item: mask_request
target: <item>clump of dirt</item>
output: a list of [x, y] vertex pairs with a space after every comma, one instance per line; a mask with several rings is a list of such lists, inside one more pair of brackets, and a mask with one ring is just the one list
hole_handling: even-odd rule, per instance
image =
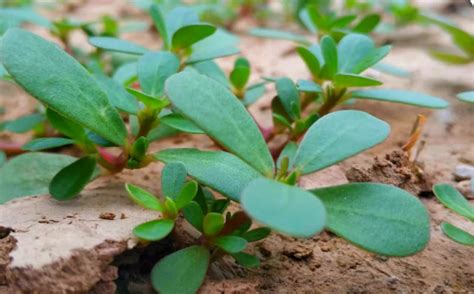
[[407, 154], [401, 150], [395, 150], [382, 157], [376, 156], [374, 157], [374, 161], [370, 167], [366, 168], [359, 166], [354, 166], [346, 171], [346, 177], [351, 182], [376, 182], [394, 185], [410, 192], [415, 195], [427, 195], [431, 193], [431, 189], [432, 183], [430, 179], [417, 164], [409, 160], [409, 158]]

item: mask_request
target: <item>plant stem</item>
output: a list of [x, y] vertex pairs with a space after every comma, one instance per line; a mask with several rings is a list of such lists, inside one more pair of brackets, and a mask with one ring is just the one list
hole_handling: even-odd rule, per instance
[[5, 152], [8, 155], [15, 155], [20, 154], [25, 152], [26, 151], [22, 150], [22, 144], [11, 142], [0, 141], [0, 150]]

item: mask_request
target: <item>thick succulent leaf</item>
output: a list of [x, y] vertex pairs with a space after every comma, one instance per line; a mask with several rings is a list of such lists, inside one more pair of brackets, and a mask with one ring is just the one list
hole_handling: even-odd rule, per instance
[[166, 23], [167, 34], [169, 42], [169, 44], [172, 44], [172, 39], [175, 33], [181, 28], [185, 26], [199, 23], [199, 17], [196, 11], [191, 7], [179, 6], [166, 13], [165, 23]]
[[229, 80], [228, 80], [226, 75], [219, 65], [215, 62], [211, 60], [195, 63], [185, 68], [187, 70], [191, 68], [194, 69], [200, 73], [209, 77], [221, 83], [227, 87], [229, 86]]
[[137, 114], [138, 110], [138, 104], [135, 98], [125, 90], [121, 84], [115, 80], [104, 75], [105, 74], [94, 74], [95, 78], [102, 90], [106, 93], [108, 97], [110, 102], [117, 108], [122, 111], [131, 114]]
[[185, 118], [181, 115], [177, 113], [171, 113], [160, 118], [160, 122], [168, 126], [180, 131], [193, 134], [205, 134], [205, 132], [197, 126], [191, 121]]
[[180, 28], [173, 34], [172, 41], [172, 45], [173, 49], [178, 50], [187, 48], [211, 35], [216, 31], [216, 27], [208, 24], [193, 24], [191, 25], [187, 25]]
[[166, 164], [162, 171], [161, 177], [162, 191], [163, 195], [170, 198], [174, 199], [178, 196], [184, 185], [186, 180], [187, 174], [186, 168], [182, 163], [171, 162]]
[[213, 34], [205, 39], [200, 41], [196, 43], [192, 46], [192, 54], [186, 59], [186, 63], [189, 64], [218, 58], [232, 55], [240, 53], [238, 46], [239, 38], [221, 29], [219, 29]]
[[94, 46], [105, 50], [123, 53], [135, 55], [141, 55], [147, 53], [149, 50], [145, 48], [140, 45], [124, 40], [113, 37], [89, 37], [89, 43]]
[[263, 239], [270, 235], [271, 231], [270, 229], [265, 227], [260, 227], [262, 228], [257, 228], [246, 232], [241, 236], [249, 242], [255, 242]]
[[358, 33], [367, 34], [373, 31], [377, 26], [380, 22], [381, 18], [379, 14], [371, 14], [366, 16], [362, 19], [360, 21], [357, 25], [352, 28], [353, 31]]
[[274, 163], [265, 141], [255, 122], [245, 108], [233, 94], [221, 84], [203, 75], [191, 72], [183, 72], [173, 76], [166, 81], [166, 93], [173, 104], [183, 115], [192, 121], [201, 129], [227, 149], [241, 158], [263, 174], [269, 176], [273, 175], [273, 171]]
[[124, 124], [119, 114], [109, 101], [106, 95], [87, 71], [74, 59], [56, 45], [22, 29], [13, 28], [9, 30], [3, 37], [0, 46], [0, 60], [8, 71], [18, 83], [33, 96], [60, 114], [88, 128], [107, 139], [119, 145], [123, 145], [127, 134]]
[[150, 8], [150, 16], [152, 17], [154, 25], [158, 31], [159, 32], [164, 44], [164, 49], [167, 50], [171, 48], [170, 36], [168, 34], [168, 30], [166, 25], [166, 21], [158, 5], [156, 4], [152, 4]]
[[87, 140], [85, 129], [81, 125], [77, 124], [70, 120], [62, 116], [53, 110], [48, 108], [46, 111], [46, 115], [49, 121], [53, 127], [61, 133], [75, 140], [82, 142]]
[[457, 97], [461, 100], [465, 102], [472, 103], [474, 103], [474, 91], [466, 91], [468, 92], [464, 92], [457, 94]]
[[203, 233], [207, 236], [214, 236], [220, 233], [224, 227], [225, 221], [224, 217], [222, 214], [214, 212], [210, 212], [204, 217], [203, 222]]
[[177, 293], [184, 294], [195, 294], [204, 280], [210, 261], [210, 254], [208, 248], [196, 245], [175, 252], [161, 259], [153, 268], [151, 274], [152, 285], [157, 292], [164, 294], [173, 294]]
[[298, 90], [296, 86], [292, 80], [288, 78], [279, 78], [276, 82], [276, 88], [279, 99], [286, 112], [292, 120], [296, 120], [300, 118], [301, 114], [301, 110], [300, 99]]
[[327, 212], [327, 228], [336, 234], [354, 244], [369, 251], [386, 256], [406, 256], [414, 254], [420, 251], [427, 245], [430, 236], [429, 217], [425, 207], [417, 198], [405, 191], [393, 186], [375, 183], [354, 183], [339, 186], [317, 189], [312, 191], [325, 205]]
[[319, 85], [312, 81], [308, 80], [298, 80], [297, 84], [298, 90], [302, 92], [317, 93], [322, 93], [323, 91], [320, 85]]
[[193, 200], [196, 195], [198, 190], [198, 186], [197, 182], [193, 181], [188, 181], [183, 187], [178, 195], [174, 200], [177, 208], [178, 210], [181, 209], [187, 205]]
[[192, 200], [189, 204], [182, 209], [185, 219], [195, 228], [199, 231], [203, 231], [202, 230], [204, 215], [200, 205], [196, 202]]
[[244, 88], [248, 81], [249, 80], [251, 71], [250, 66], [248, 60], [242, 57], [241, 57], [236, 60], [233, 70], [230, 74], [229, 78], [232, 84], [236, 89], [240, 89]]
[[137, 75], [137, 63], [135, 62], [130, 62], [122, 65], [117, 68], [113, 75], [113, 79], [120, 83], [120, 84], [124, 86], [128, 86], [136, 79]]
[[43, 114], [37, 113], [33, 113], [35, 114], [27, 115], [17, 118], [17, 119], [5, 122], [4, 129], [11, 132], [16, 133], [24, 133], [32, 130], [41, 123], [45, 121], [45, 117]]
[[325, 168], [359, 153], [370, 148], [383, 141], [389, 135], [390, 129], [389, 125], [385, 122], [376, 118], [365, 112], [352, 110], [344, 110], [328, 114], [315, 122], [308, 130], [301, 143], [295, 157], [295, 167], [304, 174], [307, 174]]
[[325, 62], [321, 74], [324, 78], [332, 79], [333, 76], [337, 73], [338, 69], [339, 60], [338, 54], [338, 50], [335, 42], [333, 38], [329, 36], [324, 36], [321, 40], [321, 51]]
[[291, 141], [286, 144], [284, 148], [280, 154], [278, 159], [277, 162], [277, 167], [281, 169], [281, 163], [284, 157], [287, 157], [289, 160], [288, 169], [290, 170], [293, 168], [295, 156], [298, 149], [298, 147], [297, 143]]
[[230, 236], [222, 236], [215, 239], [214, 244], [226, 252], [231, 253], [237, 253], [245, 249], [247, 245], [247, 241], [243, 238], [238, 236], [234, 236], [228, 235]]
[[278, 30], [273, 29], [259, 28], [252, 28], [249, 33], [254, 36], [258, 37], [274, 39], [279, 39], [291, 41], [307, 45], [310, 43], [306, 36], [300, 35], [295, 33]]
[[268, 179], [258, 179], [251, 182], [244, 190], [242, 194], [241, 201], [242, 206], [247, 214], [257, 221], [277, 231], [296, 237], [308, 238], [320, 232], [325, 227], [326, 214], [325, 209], [320, 200], [310, 193], [297, 187], [291, 186]]
[[4, 203], [12, 199], [25, 196], [46, 194], [48, 191], [48, 187], [51, 180], [59, 171], [76, 160], [76, 158], [70, 156], [58, 154], [40, 153], [33, 152], [20, 155], [8, 161], [0, 167], [0, 204]]
[[49, 192], [56, 200], [69, 200], [78, 195], [90, 180], [91, 180], [96, 169], [96, 161], [94, 157], [90, 156], [86, 156], [77, 160], [60, 170], [52, 179], [49, 185]]
[[404, 69], [390, 64], [380, 62], [372, 66], [372, 69], [379, 71], [379, 72], [402, 78], [406, 78], [410, 77], [411, 73], [408, 71]]
[[462, 65], [470, 63], [474, 61], [474, 59], [473, 58], [465, 57], [467, 56], [457, 54], [440, 51], [431, 51], [430, 53], [434, 58], [438, 60], [449, 64]]
[[255, 256], [244, 252], [240, 252], [238, 253], [232, 254], [232, 256], [237, 262], [239, 264], [245, 267], [250, 268], [256, 268], [260, 266], [260, 262], [258, 258]]
[[441, 223], [441, 227], [445, 235], [449, 237], [452, 240], [463, 245], [474, 246], [474, 236], [458, 227], [446, 222]]
[[[5, 163], [7, 159], [6, 155], [4, 151], [0, 151], [0, 167], [2, 167]], [[0, 202], [1, 204], [1, 199]]]
[[354, 98], [376, 100], [399, 103], [430, 108], [440, 109], [441, 108], [446, 108], [450, 105], [446, 101], [440, 98], [425, 94], [415, 92], [411, 91], [391, 89], [371, 89], [367, 90], [363, 90], [353, 91], [351, 95]]
[[355, 74], [345, 73], [339, 73], [334, 76], [334, 82], [335, 86], [341, 88], [356, 87], [360, 87], [377, 86], [383, 84], [380, 81], [366, 77]]
[[250, 105], [254, 103], [265, 94], [265, 90], [266, 90], [265, 86], [266, 82], [262, 82], [260, 83], [254, 84], [248, 87], [245, 92], [244, 97], [242, 101], [246, 106]]
[[137, 186], [130, 184], [126, 184], [125, 187], [128, 193], [130, 198], [137, 204], [145, 208], [162, 212], [164, 211], [163, 207], [160, 201], [154, 195], [143, 189]]
[[144, 93], [154, 97], [161, 97], [163, 94], [165, 80], [178, 71], [180, 64], [178, 57], [172, 53], [162, 51], [164, 52], [150, 52], [143, 55], [138, 62], [137, 72], [140, 86]]
[[235, 201], [239, 201], [241, 193], [245, 186], [254, 179], [262, 177], [260, 173], [237, 157], [229, 153], [220, 151], [200, 151], [196, 149], [167, 149], [154, 154], [156, 159], [167, 164], [174, 163], [180, 163], [184, 165], [189, 175], [197, 180], [201, 183], [219, 192]]
[[317, 57], [308, 49], [304, 47], [297, 47], [296, 50], [300, 57], [301, 57], [308, 68], [313, 77], [318, 77], [321, 67], [321, 66]]
[[39, 25], [46, 28], [51, 28], [51, 22], [37, 13], [30, 7], [12, 7], [10, 8], [0, 8], [0, 19], [10, 21], [24, 23], [22, 22], [26, 22], [34, 24]]
[[458, 214], [474, 222], [474, 208], [461, 193], [449, 184], [437, 184], [433, 187], [433, 191], [440, 202], [444, 204], [444, 205]]
[[154, 109], [160, 109], [165, 107], [169, 105], [169, 101], [163, 98], [155, 97], [144, 93], [133, 88], [127, 88], [126, 90], [131, 94], [134, 96], [141, 102], [148, 107]]
[[37, 151], [54, 148], [60, 147], [68, 145], [74, 144], [74, 141], [70, 139], [66, 138], [38, 138], [29, 142], [22, 146], [23, 151], [24, 150], [31, 151]]
[[175, 224], [173, 220], [169, 219], [163, 219], [159, 220], [155, 220], [140, 224], [140, 225], [136, 226], [133, 230], [134, 235], [143, 240], [152, 241], [157, 241], [162, 239], [169, 235], [173, 229]]

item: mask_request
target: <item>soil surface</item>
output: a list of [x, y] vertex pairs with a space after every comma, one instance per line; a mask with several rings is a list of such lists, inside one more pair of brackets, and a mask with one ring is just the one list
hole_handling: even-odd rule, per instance
[[[394, 46], [386, 61], [410, 71], [413, 75], [408, 79], [396, 78], [373, 71], [367, 73], [384, 81], [384, 87], [416, 90], [445, 98], [452, 104], [447, 110], [435, 111], [395, 104], [363, 101], [343, 107], [366, 111], [388, 122], [392, 129], [390, 137], [383, 144], [323, 172], [303, 178], [300, 184], [306, 187], [339, 184], [348, 181], [380, 181], [398, 185], [420, 196], [431, 215], [431, 240], [427, 248], [417, 255], [405, 258], [388, 258], [368, 253], [327, 232], [306, 240], [297, 239], [275, 234], [249, 248], [261, 259], [261, 268], [247, 270], [226, 259], [212, 265], [205, 283], [199, 292], [206, 293], [474, 293], [474, 248], [458, 245], [445, 237], [438, 226], [443, 221], [448, 221], [474, 234], [474, 226], [446, 209], [433, 198], [429, 188], [432, 183], [444, 182], [456, 184], [467, 197], [471, 197], [464, 181], [457, 182], [454, 175], [455, 167], [461, 164], [474, 165], [474, 107], [456, 100], [455, 93], [474, 89], [474, 65], [462, 66], [449, 66], [431, 59], [427, 52], [434, 48], [450, 48], [450, 38], [435, 28], [410, 26], [388, 37]], [[49, 261], [40, 260], [43, 264], [30, 268], [30, 272], [15, 272], [27, 258], [35, 259], [34, 252], [27, 251], [35, 247], [27, 246], [18, 229], [36, 221], [27, 238], [48, 236], [42, 227], [48, 226], [59, 227], [63, 222], [42, 223], [33, 218], [22, 222], [0, 218], [0, 293], [35, 292], [31, 287], [39, 278], [59, 276], [53, 271], [59, 267], [65, 272], [73, 272], [78, 277], [77, 284], [53, 279], [48, 293], [114, 293], [152, 293], [147, 276], [152, 265], [163, 256], [191, 242], [194, 238], [192, 229], [183, 225], [174, 235], [159, 243], [146, 247], [127, 246], [136, 240], [129, 234], [120, 235], [120, 242], [93, 239], [86, 245], [71, 246], [70, 251]], [[241, 36], [241, 51], [250, 61], [253, 67], [252, 79], [256, 81], [261, 76], [289, 76], [294, 79], [310, 77], [304, 65], [292, 50], [294, 46], [291, 42], [259, 39], [242, 34], [250, 27], [247, 21], [243, 20], [234, 27]], [[91, 193], [103, 194], [108, 203], [101, 202], [93, 221], [104, 227], [88, 226], [93, 236], [102, 230], [119, 231], [115, 227], [127, 221], [120, 214], [130, 215], [129, 211], [113, 209], [115, 200], [111, 197], [123, 183], [129, 182], [146, 187], [159, 194], [160, 163], [154, 163], [144, 169], [126, 172], [90, 183], [83, 199]], [[83, 20], [92, 19], [105, 13], [124, 16], [142, 16], [124, 1], [87, 1], [70, 11], [52, 12], [53, 17], [66, 14]], [[37, 104], [14, 84], [0, 82], [0, 106], [6, 109], [0, 120], [11, 119], [31, 112]], [[408, 161], [399, 149], [407, 140], [418, 113], [428, 117], [421, 137], [415, 164]], [[152, 151], [170, 147], [198, 147], [204, 149], [216, 149], [212, 141], [201, 135], [183, 135], [152, 144]], [[269, 102], [276, 90], [268, 86], [266, 96], [249, 109], [263, 126], [271, 126]], [[159, 48], [156, 39], [150, 32], [124, 36], [152, 48]], [[469, 30], [474, 31], [473, 18], [453, 14], [449, 16]], [[29, 140], [29, 134], [21, 135], [2, 133], [0, 139], [23, 143]], [[51, 232], [52, 243], [70, 240], [70, 235]], [[231, 69], [235, 56], [218, 61], [227, 70]], [[87, 47], [84, 37], [78, 35], [75, 39], [78, 45]], [[38, 197], [23, 198], [22, 203], [37, 203]], [[52, 201], [46, 197], [39, 197], [43, 201]], [[46, 37], [46, 32], [34, 29]], [[385, 36], [380, 42], [388, 41]]]

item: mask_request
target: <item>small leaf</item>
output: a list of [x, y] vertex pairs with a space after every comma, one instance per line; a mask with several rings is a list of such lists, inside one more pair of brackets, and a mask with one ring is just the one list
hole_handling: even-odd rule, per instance
[[167, 33], [169, 40], [169, 44], [171, 44], [171, 39], [175, 33], [181, 28], [190, 25], [195, 24], [199, 22], [199, 16], [195, 9], [191, 7], [179, 6], [172, 9], [166, 13], [166, 17], [165, 21], [166, 25]]
[[132, 184], [127, 183], [125, 186], [130, 198], [137, 204], [145, 208], [162, 212], [165, 212], [161, 203], [154, 195], [143, 189], [139, 187]]
[[172, 53], [168, 52], [150, 52], [143, 55], [138, 61], [137, 72], [141, 88], [147, 95], [154, 97], [159, 97], [163, 96], [164, 84], [167, 78], [174, 74], [178, 71], [180, 64], [178, 57]]
[[389, 125], [383, 121], [376, 118], [367, 113], [353, 110], [344, 110], [328, 114], [315, 122], [308, 130], [301, 143], [295, 157], [295, 165], [304, 175], [327, 167], [370, 148], [383, 141], [388, 135], [390, 131]]
[[184, 186], [186, 180], [187, 172], [185, 167], [182, 163], [171, 162], [166, 164], [162, 171], [161, 176], [162, 192], [165, 196], [173, 199], [177, 198]]
[[8, 161], [0, 167], [0, 204], [4, 203], [12, 199], [25, 196], [38, 195], [42, 195], [47, 193], [49, 184], [51, 180], [59, 171], [73, 162], [76, 158], [69, 156], [60, 154], [40, 153], [33, 152], [19, 155]]
[[210, 212], [204, 217], [203, 222], [203, 233], [207, 236], [214, 236], [218, 234], [223, 229], [224, 225], [224, 218], [221, 213]]
[[184, 207], [191, 202], [196, 195], [198, 188], [198, 183], [194, 181], [190, 181], [182, 188], [178, 196], [174, 199], [176, 206], [178, 210]]
[[255, 268], [260, 266], [260, 262], [258, 258], [256, 256], [242, 252], [238, 252], [240, 253], [236, 253], [232, 254], [232, 256], [237, 262], [239, 264], [247, 268]]
[[291, 170], [292, 169], [294, 164], [294, 160], [298, 147], [298, 146], [295, 142], [291, 141], [285, 145], [285, 146], [280, 154], [278, 159], [277, 162], [277, 166], [280, 170], [281, 166], [281, 162], [284, 157], [287, 157], [289, 160], [288, 165], [288, 169]]
[[306, 80], [298, 80], [297, 85], [299, 91], [301, 92], [318, 93], [322, 93], [323, 91], [320, 85], [319, 85], [312, 81]]
[[[6, 155], [4, 151], [0, 151], [0, 167], [1, 167], [5, 164], [7, 159]], [[1, 204], [1, 199], [0, 202]]]
[[467, 232], [459, 228], [458, 227], [446, 222], [441, 223], [441, 227], [445, 235], [449, 237], [452, 240], [463, 245], [474, 246], [474, 236]]
[[220, 213], [224, 213], [224, 212], [228, 207], [230, 203], [230, 199], [218, 199], [214, 201], [213, 201], [211, 206], [210, 211]]
[[270, 235], [271, 231], [270, 229], [265, 227], [261, 227], [261, 228], [254, 229], [244, 233], [242, 236], [245, 239], [249, 242], [255, 242], [263, 239]]
[[412, 74], [408, 71], [399, 67], [389, 64], [380, 62], [372, 66], [372, 69], [374, 69], [380, 72], [394, 76], [404, 78], [408, 78]]
[[46, 115], [48, 120], [53, 127], [61, 133], [75, 140], [82, 142], [86, 140], [86, 134], [84, 128], [78, 124], [75, 123], [68, 119], [67, 119], [51, 109], [48, 108], [46, 111]]
[[231, 73], [229, 78], [233, 86], [237, 89], [243, 89], [247, 83], [249, 79], [251, 71], [250, 66], [247, 59], [240, 57], [235, 62], [234, 67]]
[[92, 45], [98, 48], [111, 51], [135, 55], [141, 55], [147, 53], [148, 49], [145, 48], [140, 45], [127, 41], [113, 37], [92, 37], [87, 41]]
[[362, 76], [355, 74], [349, 74], [339, 73], [334, 76], [334, 82], [335, 86], [340, 88], [357, 87], [362, 87], [375, 86], [382, 85], [382, 82], [381, 82], [377, 80]]
[[172, 45], [173, 49], [183, 49], [187, 48], [211, 35], [216, 31], [216, 27], [212, 25], [206, 24], [194, 24], [190, 25], [184, 26], [180, 28], [173, 34], [172, 39]]
[[160, 109], [165, 107], [169, 105], [169, 101], [165, 99], [161, 99], [153, 97], [137, 90], [132, 88], [127, 88], [127, 91], [133, 95], [146, 106], [152, 109]]
[[239, 41], [237, 37], [219, 28], [215, 33], [208, 37], [198, 42], [192, 46], [192, 53], [186, 61], [187, 64], [192, 64], [198, 62], [215, 59], [216, 58], [238, 54], [240, 50], [237, 46]]
[[34, 113], [36, 114], [26, 115], [21, 117], [14, 120], [8, 121], [5, 124], [4, 129], [11, 132], [16, 133], [24, 133], [29, 131], [33, 129], [41, 123], [45, 121], [45, 117], [44, 115], [39, 113]]
[[308, 49], [304, 47], [297, 47], [296, 50], [300, 57], [301, 57], [308, 68], [313, 77], [318, 77], [320, 72], [321, 66], [317, 57]]
[[23, 151], [24, 150], [31, 151], [36, 151], [55, 148], [64, 146], [74, 144], [74, 141], [70, 139], [64, 138], [39, 138], [31, 141], [22, 146]]
[[203, 231], [203, 223], [204, 215], [200, 205], [196, 202], [192, 201], [182, 209], [185, 219], [195, 228], [199, 231]]
[[324, 36], [321, 40], [321, 48], [325, 63], [322, 69], [321, 75], [325, 78], [330, 79], [337, 73], [338, 69], [338, 52], [335, 41], [332, 37], [328, 36]]
[[162, 239], [169, 235], [173, 229], [175, 224], [173, 220], [167, 219], [163, 219], [159, 220], [155, 220], [140, 224], [140, 225], [136, 226], [133, 230], [134, 235], [141, 239], [149, 241], [157, 241]]
[[191, 294], [196, 293], [204, 280], [210, 261], [210, 254], [208, 249], [204, 247], [195, 245], [175, 252], [161, 259], [153, 268], [151, 274], [152, 285], [155, 290], [163, 294], [173, 294], [177, 293], [184, 294]]
[[117, 68], [113, 75], [113, 79], [120, 83], [121, 85], [125, 86], [129, 86], [137, 77], [137, 63], [135, 62], [130, 62], [121, 65]]
[[147, 138], [142, 136], [143, 137], [138, 138], [133, 144], [130, 150], [130, 157], [131, 157], [139, 162], [142, 161], [145, 156], [148, 149], [149, 142]]
[[474, 222], [474, 207], [470, 205], [469, 201], [459, 192], [455, 188], [448, 184], [437, 184], [433, 186], [433, 191], [435, 195], [441, 203], [458, 214]]
[[231, 253], [237, 253], [245, 249], [247, 245], [247, 241], [243, 238], [236, 236], [222, 236], [215, 239], [214, 244], [226, 252]]
[[276, 81], [276, 86], [278, 97], [287, 114], [289, 115], [291, 119], [296, 120], [300, 117], [301, 113], [301, 109], [299, 93], [295, 85], [291, 79], [287, 78], [281, 78]]
[[197, 134], [205, 134], [205, 132], [198, 127], [191, 121], [185, 118], [180, 114], [176, 113], [171, 113], [160, 118], [160, 122], [170, 127], [175, 129], [186, 133]]
[[465, 102], [472, 103], [474, 103], [474, 91], [466, 91], [468, 92], [464, 92], [457, 94], [457, 97], [461, 100]]
[[273, 229], [291, 236], [298, 237], [308, 238], [318, 233], [324, 228], [326, 215], [324, 207], [320, 201], [310, 193], [302, 189], [284, 184], [268, 179], [258, 179], [251, 182], [244, 190], [241, 197], [241, 204], [246, 212], [253, 218], [259, 222]]
[[429, 218], [426, 210], [422, 203], [415, 197], [403, 190], [389, 185], [374, 183], [355, 183], [319, 189], [311, 191], [323, 202], [328, 214], [327, 225], [329, 230], [352, 243], [369, 251], [388, 256], [406, 256], [414, 254], [422, 250], [428, 244], [430, 233]]
[[265, 86], [265, 81], [261, 83], [253, 84], [247, 88], [244, 94], [243, 102], [246, 106], [250, 105], [254, 103], [260, 98], [264, 95], [266, 89]]
[[472, 59], [468, 57], [462, 55], [450, 53], [439, 51], [431, 51], [430, 54], [436, 59], [449, 64], [460, 65], [462, 65], [467, 64], [472, 62]]
[[277, 39], [292, 41], [303, 44], [307, 45], [311, 43], [310, 42], [305, 36], [294, 33], [279, 30], [262, 28], [254, 28], [250, 30], [250, 34], [253, 36], [266, 38]]
[[207, 61], [198, 62], [186, 67], [185, 70], [193, 69], [197, 71], [201, 74], [205, 75], [221, 83], [227, 87], [230, 87], [229, 82], [226, 75], [219, 65], [214, 61], [210, 60], [205, 60]]
[[380, 15], [376, 14], [370, 14], [361, 19], [361, 20], [352, 30], [355, 32], [360, 33], [367, 34], [373, 31], [377, 26], [380, 22], [381, 18]]
[[138, 104], [133, 96], [128, 93], [123, 87], [120, 83], [100, 73], [94, 75], [95, 78], [102, 90], [106, 93], [108, 97], [110, 102], [117, 108], [122, 111], [126, 112], [130, 114], [137, 114], [138, 110]]
[[195, 149], [167, 149], [154, 154], [156, 159], [167, 164], [174, 163], [180, 163], [184, 165], [189, 175], [196, 179], [201, 183], [219, 192], [233, 200], [238, 201], [244, 187], [251, 181], [256, 178], [263, 177], [260, 173], [232, 154], [220, 151], [202, 151]]
[[376, 100], [400, 103], [423, 107], [440, 109], [441, 108], [446, 108], [450, 105], [446, 101], [440, 98], [432, 96], [425, 94], [415, 92], [403, 90], [387, 89], [372, 89], [370, 90], [360, 90], [352, 92], [352, 97], [362, 99]]
[[164, 44], [164, 49], [167, 50], [171, 48], [170, 37], [169, 35], [168, 37], [168, 32], [165, 19], [158, 5], [156, 4], [152, 4], [150, 8], [150, 14], [153, 20], [154, 24], [158, 31], [159, 32]]
[[264, 139], [255, 122], [245, 108], [232, 93], [221, 84], [203, 75], [190, 72], [183, 72], [173, 76], [167, 80], [166, 87], [165, 86], [167, 95], [175, 107], [186, 117], [192, 121], [201, 129], [227, 149], [241, 158], [263, 174], [269, 176], [273, 174], [274, 163]]
[[49, 185], [49, 191], [53, 197], [58, 200], [69, 200], [77, 196], [91, 179], [96, 167], [96, 159], [90, 156], [86, 156], [79, 159], [62, 169], [54, 176]]

